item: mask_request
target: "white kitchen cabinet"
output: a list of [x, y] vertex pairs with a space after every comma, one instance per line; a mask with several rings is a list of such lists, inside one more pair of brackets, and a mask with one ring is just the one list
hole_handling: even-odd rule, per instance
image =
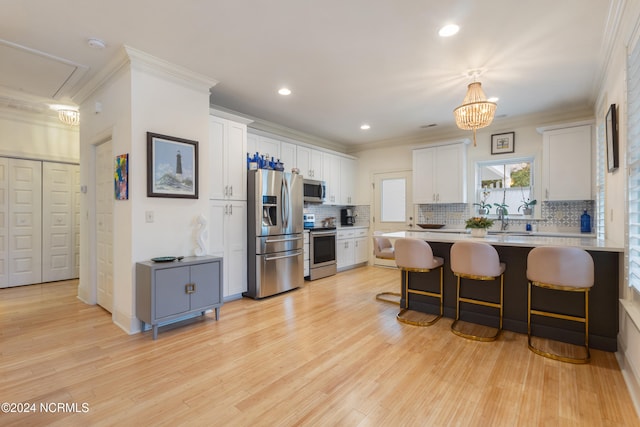
[[355, 194], [355, 179], [356, 175], [357, 161], [351, 158], [341, 157], [340, 160], [340, 189], [341, 205], [354, 205], [359, 203]]
[[304, 146], [298, 145], [296, 148], [296, 158], [297, 166], [304, 178], [319, 180], [323, 180], [323, 152]]
[[296, 145], [288, 142], [280, 141], [280, 149], [279, 160], [283, 163], [285, 172], [291, 172], [291, 168], [297, 167], [296, 149]]
[[342, 203], [341, 194], [341, 168], [340, 163], [341, 157], [330, 153], [324, 152], [322, 159], [322, 167], [324, 180], [326, 184], [326, 199], [325, 204], [338, 205]]
[[210, 199], [246, 200], [246, 177], [247, 129], [246, 124], [238, 123], [222, 118], [210, 116], [209, 125], [209, 161], [207, 166], [210, 176]]
[[246, 202], [238, 201], [210, 200], [209, 225], [210, 234], [209, 239], [209, 254], [223, 257], [225, 269], [223, 276], [223, 295], [225, 299], [233, 299], [241, 296], [243, 292], [247, 292], [247, 209]]
[[357, 265], [368, 262], [368, 228], [342, 228], [337, 231], [336, 242], [336, 254], [337, 268], [339, 271], [351, 268]]
[[456, 143], [447, 145], [413, 150], [413, 204], [448, 203], [466, 203], [466, 143]]
[[549, 130], [543, 132], [543, 196], [545, 200], [555, 201], [566, 200], [592, 200], [592, 171], [591, 166], [592, 140], [590, 124], [560, 129]]

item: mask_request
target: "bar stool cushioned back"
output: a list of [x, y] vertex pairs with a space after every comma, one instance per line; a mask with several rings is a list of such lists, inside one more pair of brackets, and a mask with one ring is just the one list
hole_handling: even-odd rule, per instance
[[[419, 326], [427, 326], [433, 324], [443, 316], [443, 300], [442, 296], [443, 280], [443, 268], [444, 262], [443, 258], [434, 256], [431, 246], [425, 241], [419, 239], [403, 238], [395, 241], [395, 257], [397, 266], [404, 272], [405, 306], [396, 317], [399, 321]], [[439, 301], [439, 316], [428, 320], [425, 319], [425, 313], [419, 313], [409, 309], [409, 299], [411, 294], [417, 294], [429, 297], [437, 298]], [[439, 292], [434, 292], [417, 289], [412, 289], [409, 285], [409, 273], [427, 273], [436, 268], [440, 268], [439, 288]]]
[[380, 236], [373, 236], [374, 246], [374, 255], [376, 258], [387, 259], [395, 259], [395, 255], [393, 246], [392, 246], [391, 242], [388, 238]]
[[[456, 303], [456, 318], [451, 327], [452, 332], [462, 337], [482, 341], [492, 341], [496, 339], [502, 330], [504, 273], [506, 265], [500, 262], [499, 256], [495, 248], [487, 243], [474, 241], [459, 241], [452, 245], [450, 253], [451, 270], [457, 278]], [[495, 334], [489, 335], [476, 332], [465, 332], [460, 323], [460, 302], [495, 308], [499, 309], [499, 325]], [[461, 296], [461, 279], [467, 279], [479, 281], [492, 281], [500, 278], [500, 290], [499, 303], [486, 300]], [[483, 328], [475, 328], [478, 330]]]
[[[583, 249], [568, 247], [555, 247], [546, 246], [534, 248], [530, 251], [527, 258], [528, 300], [528, 343], [529, 349], [538, 354], [552, 359], [575, 363], [587, 363], [590, 359], [590, 355], [588, 343], [588, 333], [589, 329], [588, 320], [588, 294], [590, 289], [594, 284], [594, 263], [590, 254]], [[584, 357], [578, 357], [567, 355], [562, 355], [557, 352], [543, 350], [532, 343], [532, 333], [531, 314], [573, 321], [585, 324], [584, 348], [586, 352]], [[532, 286], [560, 291], [577, 292], [584, 293], [584, 317], [537, 309], [532, 309]]]

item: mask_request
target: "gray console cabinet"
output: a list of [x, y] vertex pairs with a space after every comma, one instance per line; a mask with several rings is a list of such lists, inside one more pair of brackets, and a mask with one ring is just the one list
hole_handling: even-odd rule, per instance
[[153, 340], [157, 339], [158, 325], [199, 312], [204, 315], [207, 309], [215, 309], [215, 319], [219, 320], [219, 311], [223, 301], [222, 277], [223, 265], [221, 257], [204, 256], [200, 257], [187, 257], [182, 260], [165, 263], [159, 263], [151, 261], [136, 263], [136, 316], [142, 321], [142, 331], [145, 327], [145, 323], [151, 325], [153, 330]]

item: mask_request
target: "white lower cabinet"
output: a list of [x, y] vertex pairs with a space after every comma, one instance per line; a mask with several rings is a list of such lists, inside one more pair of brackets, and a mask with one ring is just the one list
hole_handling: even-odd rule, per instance
[[215, 200], [210, 200], [209, 225], [210, 232], [209, 241], [209, 251], [211, 255], [223, 257], [224, 261], [223, 288], [223, 297], [228, 300], [241, 297], [242, 293], [247, 291], [247, 206], [245, 201]]
[[355, 229], [341, 229], [337, 231], [336, 246], [336, 253], [337, 269], [340, 271], [364, 263], [368, 261], [368, 228], [357, 228]]

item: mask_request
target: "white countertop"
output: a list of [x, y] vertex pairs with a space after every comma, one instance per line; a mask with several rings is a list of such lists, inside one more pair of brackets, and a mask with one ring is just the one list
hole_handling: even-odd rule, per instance
[[469, 240], [483, 241], [492, 245], [505, 246], [535, 247], [540, 246], [568, 246], [581, 248], [587, 250], [591, 250], [613, 252], [624, 252], [623, 245], [613, 242], [605, 240], [597, 239], [591, 235], [577, 235], [566, 233], [554, 233], [555, 235], [549, 235], [552, 233], [531, 233], [533, 234], [517, 233], [512, 234], [506, 233], [502, 233], [490, 234], [485, 237], [479, 238], [472, 237], [469, 233], [462, 232], [422, 231], [404, 231], [402, 232], [385, 233], [383, 236], [393, 239], [402, 238], [415, 238], [433, 242], [454, 243], [458, 241]]

